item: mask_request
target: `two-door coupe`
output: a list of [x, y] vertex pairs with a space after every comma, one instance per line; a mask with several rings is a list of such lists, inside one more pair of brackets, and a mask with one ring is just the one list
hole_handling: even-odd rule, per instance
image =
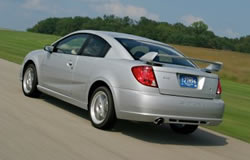
[[83, 30], [69, 34], [43, 49], [30, 52], [25, 58], [21, 69], [20, 76], [22, 83], [23, 92], [26, 96], [33, 97], [37, 97], [42, 92], [87, 110], [89, 110], [91, 121], [94, 126], [101, 129], [106, 129], [112, 127], [117, 119], [122, 119], [149, 122], [153, 122], [156, 124], [169, 123], [172, 129], [177, 132], [186, 134], [195, 131], [199, 125], [218, 125], [222, 120], [224, 109], [224, 103], [220, 96], [222, 91], [220, 81], [217, 75], [213, 73], [221, 68], [220, 63], [197, 60], [199, 61], [211, 64], [206, 68], [201, 69], [194, 62], [195, 59], [183, 56], [179, 51], [168, 45], [160, 42], [137, 36], [127, 34], [111, 32]]

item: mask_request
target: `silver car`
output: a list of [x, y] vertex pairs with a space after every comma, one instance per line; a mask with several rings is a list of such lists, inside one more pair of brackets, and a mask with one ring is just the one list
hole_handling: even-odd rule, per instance
[[[88, 31], [84, 30], [69, 34], [43, 49], [30, 52], [25, 58], [21, 69], [20, 76], [22, 83], [23, 92], [26, 96], [33, 97], [38, 97], [41, 92], [52, 96], [87, 110], [89, 110], [92, 125], [97, 128], [103, 129], [107, 129], [112, 127], [117, 119], [122, 119], [147, 122], [153, 122], [159, 125], [167, 122], [173, 130], [179, 133], [188, 134], [196, 130], [199, 125], [218, 125], [222, 120], [224, 109], [224, 103], [220, 96], [222, 91], [220, 81], [217, 75], [212, 72], [220, 70], [222, 63], [214, 62], [185, 57], [179, 51], [168, 45], [160, 42], [137, 36], [120, 33], [100, 31]], [[206, 68], [199, 68], [194, 62], [194, 60], [211, 64]]]

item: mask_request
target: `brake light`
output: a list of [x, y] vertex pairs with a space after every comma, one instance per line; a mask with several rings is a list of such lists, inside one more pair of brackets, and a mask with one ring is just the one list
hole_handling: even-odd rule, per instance
[[216, 94], [220, 95], [222, 93], [222, 89], [220, 81], [220, 79], [218, 79], [218, 84]]
[[132, 68], [132, 72], [134, 76], [137, 80], [139, 82], [144, 85], [152, 87], [158, 87], [155, 76], [153, 69], [151, 66], [137, 66]]

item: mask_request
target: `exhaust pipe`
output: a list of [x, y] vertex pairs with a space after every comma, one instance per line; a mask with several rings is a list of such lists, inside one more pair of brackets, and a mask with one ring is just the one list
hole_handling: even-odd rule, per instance
[[164, 120], [163, 118], [159, 117], [160, 118], [156, 118], [153, 123], [157, 125], [159, 125], [163, 124]]

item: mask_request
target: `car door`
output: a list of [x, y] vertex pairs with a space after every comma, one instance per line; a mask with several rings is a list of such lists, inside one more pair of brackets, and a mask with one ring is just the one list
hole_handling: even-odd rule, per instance
[[88, 83], [92, 83], [94, 82], [89, 82], [89, 78], [93, 75], [96, 68], [101, 70], [100, 61], [103, 61], [106, 54], [109, 50], [111, 46], [104, 39], [100, 37], [95, 35], [91, 35], [79, 54], [79, 57], [73, 73], [73, 80], [74, 84], [72, 85], [73, 89], [72, 97], [76, 100], [83, 102], [85, 104], [87, 104], [87, 96], [85, 95], [86, 91], [86, 87]]
[[72, 76], [73, 70], [77, 62], [77, 55], [80, 50], [89, 37], [87, 34], [75, 34], [77, 35], [72, 35], [61, 40], [54, 45], [54, 51], [51, 53], [48, 52], [44, 59], [42, 64], [41, 67], [41, 85], [51, 90], [64, 95], [67, 96], [71, 97], [72, 93]]

